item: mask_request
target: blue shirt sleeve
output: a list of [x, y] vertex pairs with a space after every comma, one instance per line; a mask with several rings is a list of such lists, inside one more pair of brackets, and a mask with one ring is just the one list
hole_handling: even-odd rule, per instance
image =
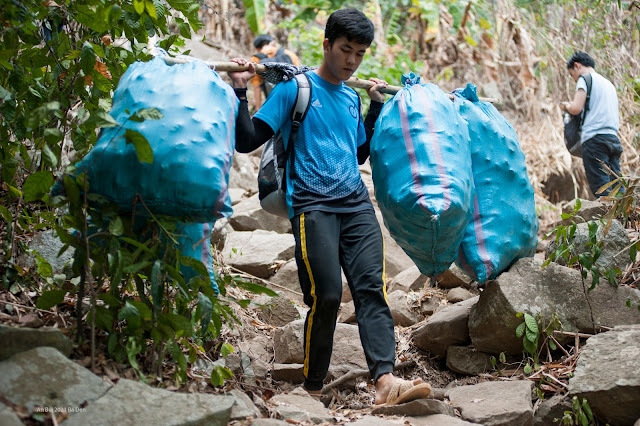
[[290, 119], [291, 110], [295, 101], [297, 93], [297, 81], [295, 79], [277, 84], [269, 95], [260, 110], [253, 116], [260, 119], [269, 125], [275, 134], [280, 130], [282, 130], [284, 126]]

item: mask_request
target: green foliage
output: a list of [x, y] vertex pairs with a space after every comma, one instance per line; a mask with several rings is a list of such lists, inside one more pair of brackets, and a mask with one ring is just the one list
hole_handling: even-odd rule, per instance
[[265, 14], [267, 10], [267, 3], [263, 0], [242, 0], [245, 7], [245, 17], [250, 28], [252, 32], [256, 35], [263, 33], [265, 28]]
[[[119, 126], [109, 114], [113, 93], [122, 75], [134, 61], [148, 61], [147, 44], [150, 36], [165, 37], [160, 46], [169, 51], [185, 42], [169, 29], [175, 26], [184, 38], [203, 26], [198, 19], [199, 2], [195, 0], [138, 0], [119, 2], [100, 0], [53, 2], [11, 0], [4, 2], [0, 38], [0, 165], [2, 184], [0, 191], [0, 216], [6, 227], [0, 251], [0, 274], [4, 288], [14, 289], [16, 285], [31, 285], [38, 291], [45, 287], [37, 298], [37, 307], [47, 310], [75, 296], [78, 319], [78, 340], [86, 340], [81, 305], [86, 293], [90, 300], [89, 312], [85, 319], [94, 336], [105, 341], [109, 352], [117, 361], [130, 363], [143, 381], [147, 373], [155, 374], [167, 357], [176, 364], [176, 382], [185, 382], [187, 367], [203, 350], [199, 343], [219, 336], [223, 323], [237, 323], [231, 304], [246, 305], [246, 301], [227, 296], [227, 287], [242, 286], [250, 290], [263, 291], [230, 276], [215, 276], [221, 295], [215, 295], [206, 267], [195, 259], [183, 258], [176, 246], [175, 219], [155, 217], [138, 204], [138, 216], [120, 213], [118, 206], [91, 191], [91, 182], [72, 166], [64, 170], [65, 154], [71, 147], [80, 161], [97, 141], [99, 128]], [[19, 249], [25, 251], [18, 237], [45, 228], [53, 229], [64, 245], [60, 253], [73, 247], [72, 278], [53, 274], [51, 267], [42, 257], [36, 257], [35, 284], [14, 260]], [[138, 131], [126, 130], [123, 137], [134, 146], [139, 161], [153, 163], [153, 153], [148, 141]], [[153, 107], [132, 112], [129, 121], [162, 120], [162, 114]], [[141, 355], [155, 352], [155, 365], [140, 364]], [[199, 275], [186, 281], [180, 270], [187, 265]], [[231, 376], [228, 370], [219, 368], [217, 384]], [[57, 180], [55, 196], [50, 191]]]
[[[602, 271], [596, 263], [600, 256], [604, 242], [598, 239], [597, 231], [600, 225], [595, 221], [588, 222], [588, 241], [585, 245], [586, 251], [579, 251], [574, 242], [574, 238], [577, 226], [574, 220], [568, 225], [561, 225], [557, 227], [544, 237], [547, 238], [554, 234], [556, 247], [554, 251], [550, 253], [548, 259], [544, 262], [543, 267], [554, 261], [562, 260], [569, 267], [577, 266], [580, 271], [583, 283], [591, 272], [592, 282], [588, 290], [592, 290], [599, 282], [602, 274], [610, 283], [616, 284], [616, 275], [621, 272], [616, 268], [612, 268]], [[564, 220], [572, 219], [576, 216], [581, 207], [581, 199], [577, 199], [572, 213], [563, 213], [561, 217]], [[605, 227], [605, 235], [609, 225]]]
[[528, 313], [522, 312], [518, 312], [515, 317], [523, 318], [523, 322], [518, 325], [515, 332], [518, 338], [522, 338], [525, 357], [524, 373], [528, 375], [540, 368], [538, 364], [541, 351], [545, 349], [550, 350], [556, 350], [555, 340], [552, 336], [553, 332], [561, 327], [557, 314], [553, 314], [547, 324], [542, 315], [538, 314], [534, 317]]
[[560, 424], [566, 426], [588, 426], [596, 424], [594, 417], [587, 400], [583, 398], [580, 404], [578, 397], [574, 396], [572, 399], [572, 411], [565, 411], [562, 419], [554, 419], [554, 421], [560, 421]]

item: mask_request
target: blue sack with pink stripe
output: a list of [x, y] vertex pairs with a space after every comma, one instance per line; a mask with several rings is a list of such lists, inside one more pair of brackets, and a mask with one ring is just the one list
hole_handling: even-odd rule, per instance
[[412, 75], [402, 77], [404, 88], [385, 104], [375, 126], [375, 132], [371, 141], [370, 158], [376, 198], [386, 226], [395, 240], [425, 275], [432, 276], [446, 271], [457, 257], [459, 247], [470, 219], [473, 194], [469, 140], [467, 125], [457, 112], [449, 96], [433, 84], [419, 84], [419, 77]]
[[[232, 210], [228, 190], [229, 171], [235, 144], [235, 120], [239, 103], [232, 88], [202, 61], [195, 61], [182, 64], [168, 65], [161, 56], [147, 62], [134, 62], [121, 78], [114, 94], [111, 114], [117, 125], [103, 129], [95, 146], [76, 166], [78, 174], [84, 172], [88, 176], [89, 192], [99, 194], [119, 204], [122, 212], [135, 210], [136, 214], [145, 215], [147, 208], [151, 213], [171, 216], [195, 222], [210, 222], [222, 217], [230, 217]], [[127, 140], [132, 131], [140, 132], [147, 140], [154, 155], [151, 163], [139, 161], [134, 144]], [[149, 119], [142, 121], [130, 119], [133, 114], [146, 108], [156, 108], [163, 116], [158, 120]]]
[[524, 155], [520, 148], [515, 130], [491, 103], [479, 102], [475, 86], [469, 84], [465, 89], [456, 91], [455, 106], [460, 115], [467, 122], [470, 140], [471, 162], [475, 192], [473, 199], [473, 218], [467, 227], [456, 264], [480, 283], [495, 278], [519, 258], [534, 256], [537, 243], [538, 221], [535, 209], [534, 192], [527, 173]]

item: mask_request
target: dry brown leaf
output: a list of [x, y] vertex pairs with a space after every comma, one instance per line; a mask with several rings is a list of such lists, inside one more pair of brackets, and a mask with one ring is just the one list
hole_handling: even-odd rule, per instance
[[103, 43], [107, 46], [110, 46], [112, 42], [112, 39], [110, 35], [108, 34], [106, 35], [104, 35], [101, 39]]
[[94, 69], [104, 76], [105, 77], [110, 80], [112, 79], [112, 76], [109, 71], [107, 67], [103, 62], [96, 60], [95, 64], [94, 65]]

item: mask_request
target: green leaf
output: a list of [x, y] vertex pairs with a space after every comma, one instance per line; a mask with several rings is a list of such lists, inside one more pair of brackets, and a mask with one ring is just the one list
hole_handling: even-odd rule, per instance
[[525, 322], [520, 323], [516, 329], [516, 335], [518, 338], [522, 338], [524, 334], [526, 325]]
[[131, 300], [129, 303], [135, 307], [139, 313], [141, 318], [145, 320], [151, 320], [152, 316], [151, 310], [149, 308], [144, 302], [136, 300]]
[[557, 346], [553, 340], [549, 340], [549, 346], [551, 350], [556, 350], [557, 348]]
[[185, 317], [177, 314], [166, 314], [165, 316], [171, 326], [177, 333], [181, 331], [183, 336], [188, 337], [192, 335], [193, 333], [191, 322]]
[[40, 255], [38, 254], [36, 257], [35, 262], [38, 273], [43, 277], [51, 277], [53, 273], [53, 271], [52, 267], [49, 262]]
[[52, 168], [56, 168], [58, 164], [58, 159], [56, 155], [46, 143], [43, 147], [42, 152], [42, 156], [45, 164], [48, 166]]
[[276, 292], [268, 288], [258, 284], [244, 281], [236, 281], [235, 283], [238, 287], [243, 288], [253, 293], [259, 294], [262, 293], [266, 294], [270, 296], [277, 296]]
[[0, 214], [2, 217], [7, 223], [7, 224], [11, 224], [13, 221], [13, 217], [12, 213], [5, 207], [6, 206], [0, 205]]
[[38, 200], [48, 193], [54, 182], [54, 178], [51, 171], [39, 171], [30, 175], [25, 182], [23, 186], [24, 202], [30, 202]]
[[265, 24], [266, 3], [265, 0], [242, 0], [245, 7], [245, 18], [253, 34], [260, 34], [264, 32]]
[[45, 141], [49, 144], [55, 144], [63, 140], [63, 134], [61, 130], [57, 128], [48, 128], [44, 130], [44, 137]]
[[103, 293], [97, 298], [103, 301], [108, 305], [113, 308], [116, 308], [121, 306], [122, 304], [116, 297], [109, 293]]
[[126, 273], [136, 273], [145, 268], [149, 266], [153, 262], [147, 261], [143, 261], [135, 264], [129, 265], [128, 265], [123, 268], [123, 272]]
[[118, 320], [122, 321], [125, 320], [130, 328], [134, 330], [139, 328], [141, 324], [140, 314], [137, 308], [128, 301], [126, 301], [124, 307], [122, 307], [118, 314]]
[[224, 343], [221, 347], [221, 355], [226, 358], [228, 355], [234, 352], [234, 350], [232, 346], [226, 343]]
[[539, 332], [538, 328], [537, 323], [534, 317], [529, 314], [525, 313], [524, 316], [527, 329], [536, 334], [540, 333]]
[[524, 368], [524, 373], [527, 374], [531, 374], [533, 370], [532, 366], [528, 363], [527, 363]]
[[149, 143], [145, 136], [139, 132], [131, 129], [126, 129], [125, 136], [127, 143], [133, 143], [138, 159], [142, 163], [153, 163], [153, 152]]
[[114, 26], [119, 20], [122, 14], [122, 10], [120, 6], [116, 4], [114, 5], [113, 5], [109, 11], [108, 19], [111, 26]]
[[538, 338], [538, 334], [533, 332], [527, 328], [524, 330], [526, 331], [525, 336], [526, 334], [526, 339], [535, 344], [537, 343]]
[[145, 0], [144, 3], [145, 8], [149, 16], [155, 20], [157, 20], [158, 19], [155, 6], [153, 2], [150, 0]]
[[164, 116], [161, 111], [156, 108], [150, 107], [152, 108], [147, 108], [141, 109], [136, 112], [129, 117], [129, 120], [137, 122], [141, 122], [145, 120], [155, 120], [160, 119]]
[[115, 120], [110, 114], [105, 111], [101, 110], [97, 110], [91, 115], [95, 122], [96, 126], [99, 127], [105, 128], [118, 126], [118, 124]]
[[89, 75], [93, 69], [95, 64], [96, 59], [96, 55], [93, 47], [89, 41], [85, 41], [83, 45], [81, 54], [80, 59], [80, 65], [85, 75]]
[[499, 356], [499, 358], [500, 362], [505, 363], [506, 363], [506, 357], [505, 352], [501, 352]]
[[48, 310], [54, 306], [58, 305], [64, 302], [64, 297], [68, 291], [60, 289], [55, 289], [51, 290], [44, 291], [38, 299], [36, 303], [36, 308], [44, 310]]
[[219, 366], [215, 365], [213, 368], [210, 378], [210, 382], [212, 386], [220, 386], [224, 384], [224, 380], [233, 377], [233, 373], [228, 369], [224, 367]]
[[133, 0], [133, 5], [136, 12], [140, 15], [144, 12], [145, 8], [145, 4], [144, 0]]
[[593, 419], [593, 414], [591, 409], [586, 399], [583, 399], [582, 402], [582, 408], [589, 420]]
[[523, 338], [523, 346], [525, 350], [525, 351], [532, 355], [535, 355], [537, 352], [537, 347], [534, 343], [529, 340], [525, 338], [524, 340]]
[[103, 306], [95, 306], [95, 323], [97, 328], [108, 331], [111, 331], [113, 325], [114, 317], [112, 312], [108, 309]]
[[108, 229], [110, 234], [117, 236], [122, 235], [124, 231], [124, 228], [122, 220], [119, 216], [115, 216], [109, 223]]

